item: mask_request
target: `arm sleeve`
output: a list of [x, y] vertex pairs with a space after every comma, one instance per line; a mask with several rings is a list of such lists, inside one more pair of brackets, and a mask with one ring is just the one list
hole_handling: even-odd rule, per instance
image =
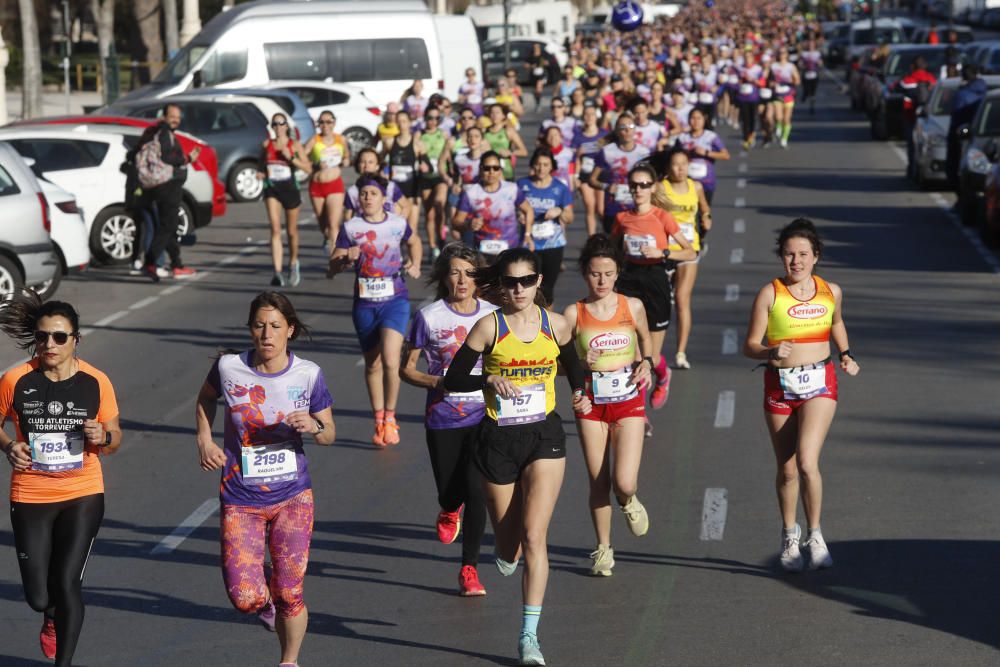
[[585, 372], [579, 360], [574, 340], [571, 340], [565, 344], [559, 346], [560, 351], [559, 358], [565, 372], [568, 381], [572, 390], [583, 390], [585, 387]]
[[97, 377], [100, 393], [100, 400], [96, 420], [102, 423], [119, 416], [119, 410], [114, 389], [108, 377], [103, 373], [98, 373]]
[[346, 225], [342, 224], [338, 233], [335, 243], [335, 248], [349, 249], [352, 245], [346, 231]]
[[485, 387], [486, 375], [475, 375], [471, 374], [481, 354], [463, 344], [454, 357], [445, 376], [444, 386], [447, 391], [456, 392], [469, 392], [481, 390]]
[[326, 383], [322, 370], [318, 370], [312, 388], [309, 399], [310, 399], [309, 412], [315, 414], [333, 405], [333, 400]]
[[678, 235], [681, 231], [679, 225], [670, 213], [661, 209], [655, 209], [658, 213], [663, 225], [665, 232], [669, 235]]
[[411, 323], [406, 342], [411, 349], [425, 349], [428, 338], [428, 334], [426, 322], [422, 312], [418, 311]]
[[209, 384], [216, 392], [220, 397], [222, 394], [222, 390], [221, 377], [219, 365], [219, 360], [216, 360], [213, 364], [204, 382]]
[[463, 190], [456, 210], [466, 213], [470, 215], [475, 215], [475, 211], [473, 207], [470, 199], [465, 191]]

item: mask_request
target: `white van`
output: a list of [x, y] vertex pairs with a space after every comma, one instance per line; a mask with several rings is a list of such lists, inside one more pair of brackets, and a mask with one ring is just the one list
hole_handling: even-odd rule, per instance
[[[465, 68], [473, 67], [481, 78], [481, 56], [468, 18], [432, 15], [423, 0], [316, 0], [309, 2], [262, 0], [238, 5], [215, 16], [166, 66], [150, 85], [128, 95], [125, 99], [180, 93], [192, 87], [209, 86], [246, 88], [276, 80], [302, 79], [348, 83], [361, 87], [369, 98], [381, 106], [398, 99], [416, 78], [424, 81], [425, 96], [437, 91], [454, 92], [463, 81]], [[465, 31], [456, 30], [455, 17], [468, 23]], [[446, 67], [445, 61], [461, 63], [457, 68]]]

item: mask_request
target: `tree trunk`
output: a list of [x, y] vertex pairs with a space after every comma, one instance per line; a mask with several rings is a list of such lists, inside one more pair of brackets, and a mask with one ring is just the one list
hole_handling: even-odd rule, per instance
[[179, 47], [179, 27], [177, 7], [177, 0], [162, 0], [165, 41], [168, 59], [178, 51]]
[[109, 74], [107, 66], [107, 58], [109, 57], [114, 37], [114, 24], [115, 0], [91, 0], [91, 11], [94, 17], [97, 28], [100, 61], [99, 67], [103, 84], [102, 93], [102, 100], [104, 104], [109, 104]]
[[18, 0], [18, 6], [22, 30], [23, 72], [22, 118], [34, 118], [43, 115], [42, 100], [42, 72], [38, 25], [33, 0]]
[[231, 8], [235, 6], [235, 0], [223, 0], [223, 8]]
[[164, 58], [163, 44], [160, 34], [160, 14], [161, 4], [160, 0], [132, 0], [133, 12], [146, 53], [144, 57], [146, 62], [150, 63], [148, 71], [150, 79], [155, 77], [161, 69]]

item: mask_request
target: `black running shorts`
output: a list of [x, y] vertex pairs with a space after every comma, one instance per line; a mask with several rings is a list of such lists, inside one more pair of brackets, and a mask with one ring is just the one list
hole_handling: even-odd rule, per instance
[[640, 299], [644, 306], [650, 331], [666, 331], [670, 325], [673, 301], [672, 287], [664, 266], [660, 264], [645, 265], [641, 264], [627, 264], [617, 281], [615, 289], [618, 293]]
[[481, 423], [474, 459], [477, 466], [487, 480], [495, 484], [505, 485], [516, 482], [525, 467], [536, 460], [565, 458], [565, 434], [559, 414], [553, 410], [543, 421], [520, 425], [498, 426], [495, 420], [485, 417]]

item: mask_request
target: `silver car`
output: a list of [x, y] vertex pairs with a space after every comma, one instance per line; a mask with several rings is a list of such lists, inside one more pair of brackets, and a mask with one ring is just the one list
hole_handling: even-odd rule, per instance
[[0, 296], [7, 296], [19, 285], [39, 286], [53, 279], [61, 268], [50, 237], [51, 221], [48, 202], [38, 181], [26, 163], [11, 146], [0, 141], [0, 208], [4, 214], [4, 221], [0, 233]]

